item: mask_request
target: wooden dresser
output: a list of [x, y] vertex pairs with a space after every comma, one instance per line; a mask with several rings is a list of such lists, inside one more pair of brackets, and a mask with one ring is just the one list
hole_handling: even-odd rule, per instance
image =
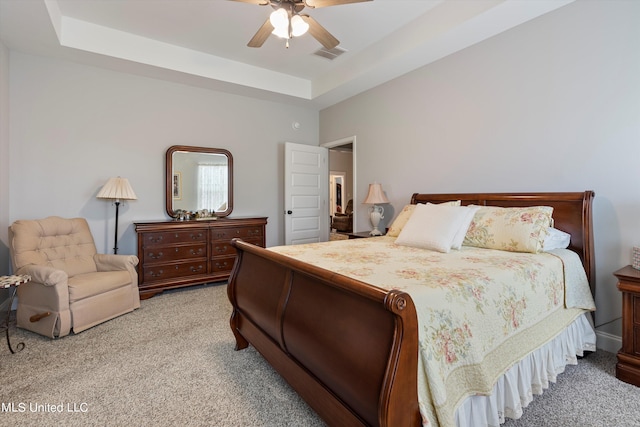
[[613, 273], [618, 279], [617, 287], [622, 293], [622, 347], [617, 355], [618, 362], [616, 366], [616, 377], [625, 382], [640, 386], [640, 270], [635, 269], [630, 265]]
[[138, 257], [140, 261], [138, 268], [139, 291], [141, 299], [146, 299], [165, 290], [200, 284], [227, 280], [230, 275], [236, 256], [235, 250], [230, 244], [231, 239], [237, 237], [254, 244], [265, 247], [265, 229], [267, 217], [245, 218], [241, 217], [233, 218], [226, 217], [215, 220], [199, 221], [152, 221], [135, 223], [138, 241]]

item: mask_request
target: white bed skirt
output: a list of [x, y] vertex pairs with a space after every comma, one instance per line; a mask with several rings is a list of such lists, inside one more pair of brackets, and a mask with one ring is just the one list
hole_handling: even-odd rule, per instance
[[561, 333], [547, 344], [531, 353], [501, 376], [493, 389], [493, 393], [489, 396], [482, 396], [478, 395], [467, 398], [456, 411], [456, 426], [461, 427], [495, 427], [505, 422], [505, 418], [517, 419], [521, 417], [523, 410], [533, 399], [534, 394], [540, 394], [549, 387], [549, 382], [555, 382], [557, 375], [563, 372], [567, 364], [577, 364], [577, 356], [582, 356], [585, 351], [596, 351], [596, 337], [589, 312], [579, 317]]

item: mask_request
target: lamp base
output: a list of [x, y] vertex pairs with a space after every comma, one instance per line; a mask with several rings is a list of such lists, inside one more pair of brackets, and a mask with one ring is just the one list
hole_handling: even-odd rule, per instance
[[379, 236], [383, 235], [378, 228], [378, 223], [379, 225], [380, 220], [384, 218], [383, 214], [384, 210], [382, 206], [373, 205], [370, 212], [370, 218], [373, 228], [371, 232], [370, 231], [370, 236]]
[[368, 234], [371, 236], [381, 236], [384, 234], [381, 231], [376, 228], [375, 228]]

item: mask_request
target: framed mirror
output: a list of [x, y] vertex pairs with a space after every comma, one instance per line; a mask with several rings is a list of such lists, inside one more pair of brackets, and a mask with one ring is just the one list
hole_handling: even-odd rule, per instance
[[233, 208], [233, 159], [231, 153], [227, 150], [215, 148], [186, 146], [171, 146], [166, 153], [166, 210], [169, 216], [176, 218], [181, 211], [198, 213], [198, 219], [203, 219], [228, 216]]

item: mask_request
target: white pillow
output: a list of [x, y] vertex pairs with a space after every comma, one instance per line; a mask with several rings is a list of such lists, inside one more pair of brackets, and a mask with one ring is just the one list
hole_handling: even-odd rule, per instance
[[547, 230], [547, 235], [544, 240], [543, 247], [543, 251], [549, 251], [555, 249], [565, 249], [569, 247], [571, 236], [570, 234], [557, 229], [550, 226]]
[[[386, 236], [394, 237], [398, 237], [403, 227], [404, 227], [414, 210], [416, 205], [409, 204], [404, 207], [397, 216], [387, 231]], [[443, 202], [443, 204], [456, 206], [460, 206], [461, 200], [453, 201]]]
[[447, 253], [451, 250], [453, 240], [468, 214], [467, 207], [427, 204], [417, 204], [411, 216], [395, 241], [396, 244], [407, 246], [416, 247], [434, 250], [445, 253]]
[[480, 206], [465, 206], [461, 208], [468, 210], [464, 219], [461, 223], [459, 228], [452, 242], [452, 248], [457, 250], [461, 249], [462, 244], [472, 221], [476, 212], [480, 209]]

